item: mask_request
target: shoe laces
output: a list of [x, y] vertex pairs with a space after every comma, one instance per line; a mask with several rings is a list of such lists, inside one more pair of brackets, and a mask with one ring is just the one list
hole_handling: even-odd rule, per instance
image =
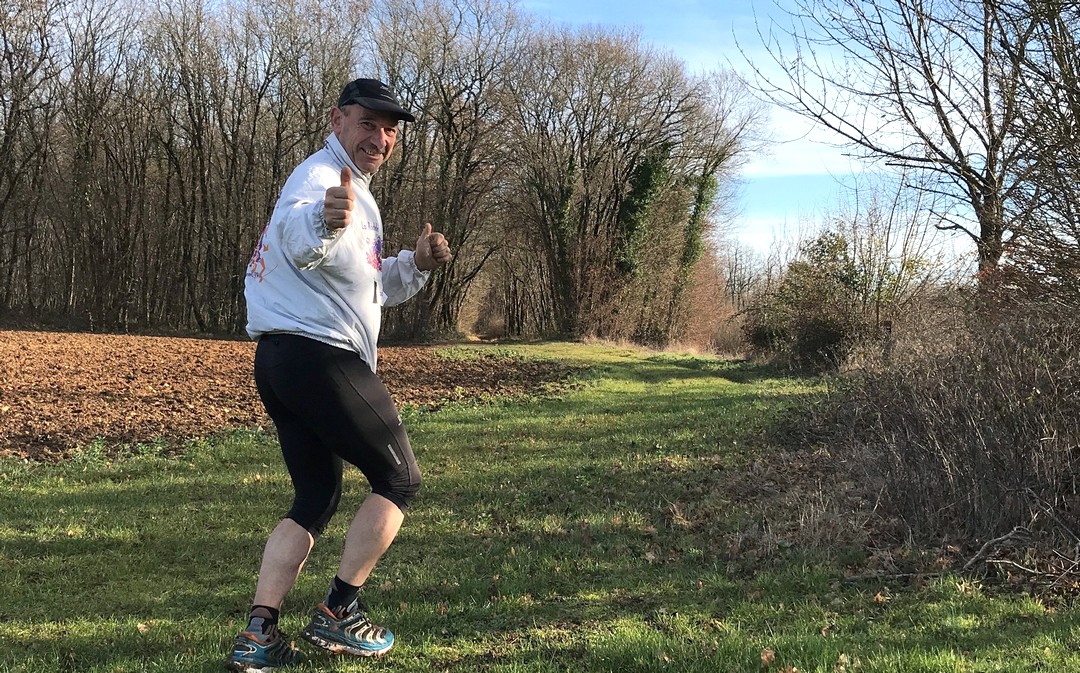
[[349, 605], [339, 617], [342, 628], [352, 633], [357, 637], [366, 640], [379, 640], [385, 637], [387, 629], [372, 622], [367, 616], [368, 606], [357, 596]]

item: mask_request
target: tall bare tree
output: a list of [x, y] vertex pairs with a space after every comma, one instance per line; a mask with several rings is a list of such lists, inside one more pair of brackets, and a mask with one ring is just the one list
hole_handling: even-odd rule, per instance
[[685, 297], [694, 279], [693, 269], [704, 256], [707, 241], [718, 241], [726, 231], [724, 219], [733, 217], [736, 200], [737, 171], [746, 164], [752, 150], [759, 148], [764, 124], [764, 111], [761, 105], [752, 99], [750, 90], [742, 79], [730, 71], [719, 71], [705, 76], [697, 86], [700, 92], [700, 108], [683, 148], [683, 181], [690, 194], [689, 211], [679, 226], [685, 233], [677, 246], [678, 264], [673, 266], [674, 277], [663, 330], [663, 339], [668, 342], [684, 331], [690, 316], [686, 315]]
[[1021, 170], [1033, 176], [1017, 217], [1024, 218], [1027, 235], [1009, 255], [1023, 280], [1040, 284], [1042, 292], [1050, 292], [1060, 301], [1067, 301], [1073, 308], [1080, 307], [1080, 56], [1080, 4], [1038, 0], [1016, 0], [1003, 5], [1003, 51], [1018, 66], [1022, 76], [1019, 97], [1022, 114], [1017, 117], [1012, 130], [1021, 141]]
[[539, 25], [523, 44], [521, 64], [508, 89], [512, 112], [508, 125], [515, 138], [512, 214], [525, 230], [545, 272], [534, 276], [547, 282], [545, 304], [556, 310], [552, 321], [561, 334], [591, 334], [661, 343], [670, 339], [684, 326], [683, 299], [703, 250], [703, 240], [716, 224], [718, 186], [729, 180], [747, 149], [760, 114], [739, 79], [720, 75], [698, 80], [688, 77], [683, 63], [640, 42], [638, 35], [595, 28], [561, 32]]
[[0, 292], [0, 311], [21, 307], [34, 311], [41, 310], [42, 295], [28, 292], [38, 278], [33, 265], [40, 260], [39, 248], [49, 234], [48, 223], [41, 215], [44, 177], [49, 146], [50, 129], [59, 105], [54, 97], [61, 70], [60, 55], [56, 45], [60, 38], [59, 20], [64, 11], [64, 1], [13, 0], [0, 11], [0, 163], [0, 267], [3, 271]]
[[570, 334], [606, 329], [601, 323], [619, 313], [615, 300], [627, 275], [632, 274], [644, 250], [651, 208], [670, 180], [672, 151], [683, 142], [696, 102], [680, 63], [650, 52], [634, 36], [596, 29], [580, 33], [554, 32], [540, 28], [524, 44], [529, 58], [509, 87], [514, 107], [511, 125], [519, 144], [515, 159], [519, 194], [516, 217], [533, 230], [554, 284], [551, 290], [560, 331]]
[[763, 63], [753, 63], [760, 89], [773, 101], [832, 130], [861, 157], [924, 173], [931, 179], [920, 180], [917, 187], [945, 195], [953, 207], [942, 213], [942, 227], [965, 233], [976, 245], [980, 271], [987, 275], [997, 267], [1006, 244], [1021, 232], [1018, 221], [1006, 216], [1032, 177], [1021, 168], [1018, 143], [1011, 130], [1022, 111], [1018, 104], [1019, 68], [1001, 52], [1002, 32], [1000, 18], [1002, 0], [796, 0], [789, 25], [759, 29], [772, 60], [784, 75], [769, 76]]
[[388, 236], [397, 238], [399, 245], [413, 245], [419, 224], [429, 221], [456, 243], [456, 259], [436, 275], [423, 291], [423, 300], [399, 309], [408, 317], [398, 331], [414, 336], [455, 331], [468, 288], [499, 245], [494, 224], [498, 211], [495, 192], [505, 171], [508, 148], [502, 128], [504, 80], [511, 74], [508, 67], [518, 20], [510, 5], [500, 0], [386, 0], [375, 7], [373, 31], [390, 38], [376, 42], [376, 62], [409, 106], [420, 113], [417, 122], [409, 125], [400, 145], [400, 158], [378, 183], [378, 197], [388, 224]]
[[53, 129], [58, 145], [50, 155], [50, 193], [59, 197], [49, 210], [60, 226], [53, 230], [57, 258], [66, 266], [64, 294], [69, 298], [66, 310], [89, 320], [92, 325], [124, 322], [130, 313], [137, 283], [133, 263], [138, 238], [140, 193], [139, 166], [128, 164], [141, 158], [128, 152], [146, 123], [127, 129], [120, 122], [131, 117], [127, 95], [133, 93], [127, 75], [139, 72], [132, 64], [139, 56], [133, 9], [116, 0], [75, 0], [62, 20], [66, 78], [61, 109]]

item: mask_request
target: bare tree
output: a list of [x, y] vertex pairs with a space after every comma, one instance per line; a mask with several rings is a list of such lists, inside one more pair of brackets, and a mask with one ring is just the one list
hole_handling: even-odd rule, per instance
[[505, 171], [508, 148], [502, 128], [504, 84], [518, 20], [508, 3], [489, 0], [389, 0], [378, 5], [372, 30], [393, 37], [377, 43], [379, 64], [407, 104], [420, 113], [417, 121], [407, 127], [399, 150], [400, 158], [378, 183], [378, 195], [388, 226], [388, 237], [397, 238], [400, 245], [413, 245], [419, 225], [429, 221], [452, 240], [456, 248], [455, 260], [433, 277], [423, 291], [423, 300], [398, 309], [410, 317], [403, 322], [411, 336], [454, 332], [469, 286], [500, 244], [493, 225], [499, 212], [496, 190]]
[[760, 29], [770, 57], [785, 75], [769, 77], [763, 64], [751, 64], [758, 77], [758, 86], [771, 100], [834, 131], [862, 157], [928, 175], [916, 187], [946, 196], [951, 207], [941, 213], [943, 227], [968, 235], [977, 247], [980, 271], [985, 275], [996, 269], [1006, 244], [1021, 232], [1018, 221], [1007, 217], [1011, 203], [1020, 197], [1031, 177], [1020, 165], [1018, 142], [1011, 132], [1021, 110], [1018, 104], [1019, 69], [1001, 54], [1002, 30], [1000, 0], [798, 0], [789, 26]]
[[761, 281], [761, 277], [763, 273], [764, 261], [761, 256], [739, 242], [725, 244], [717, 261], [724, 279], [724, 286], [726, 299], [736, 311], [741, 311], [749, 306]]
[[162, 233], [158, 247], [169, 252], [159, 275], [172, 291], [161, 294], [165, 314], [179, 324], [194, 324], [202, 331], [238, 330], [243, 324], [242, 283], [245, 263], [288, 171], [322, 141], [328, 131], [327, 116], [358, 48], [358, 22], [349, 3], [236, 3], [219, 6], [202, 0], [177, 0], [159, 6], [153, 39], [161, 58], [155, 68], [160, 80], [162, 113], [155, 131], [165, 159], [162, 169]]
[[851, 261], [858, 272], [851, 286], [852, 309], [875, 334], [881, 332], [885, 324], [904, 321], [906, 312], [919, 301], [958, 280], [965, 261], [943, 247], [940, 235], [934, 236], [937, 227], [934, 200], [940, 197], [927, 190], [911, 190], [911, 179], [902, 174], [895, 176], [879, 176], [868, 178], [868, 184], [853, 187], [849, 202], [842, 204], [828, 225], [846, 240]]
[[726, 230], [724, 218], [732, 217], [736, 200], [737, 172], [747, 161], [752, 150], [759, 148], [763, 136], [764, 112], [761, 105], [752, 99], [749, 89], [743, 80], [730, 71], [721, 71], [705, 76], [698, 86], [700, 93], [700, 107], [697, 123], [692, 126], [683, 149], [684, 160], [683, 179], [691, 194], [689, 210], [680, 228], [684, 231], [678, 262], [673, 269], [674, 275], [664, 328], [664, 341], [672, 340], [684, 330], [689, 317], [684, 309], [684, 300], [694, 278], [693, 269], [703, 257], [708, 240], [716, 241], [722, 238]]
[[540, 29], [534, 33], [524, 47], [528, 56], [510, 86], [514, 108], [510, 124], [519, 144], [515, 157], [516, 181], [520, 195], [516, 207], [516, 218], [533, 231], [554, 285], [550, 289], [560, 331], [570, 334], [605, 332], [605, 324], [619, 315], [618, 295], [645, 253], [652, 208], [671, 184], [673, 151], [683, 143], [697, 102], [680, 63], [647, 51], [633, 36], [595, 29], [577, 34]]
[[120, 122], [139, 118], [129, 112], [133, 83], [127, 76], [138, 72], [131, 61], [138, 58], [138, 33], [132, 30], [136, 16], [132, 8], [117, 0], [76, 0], [62, 18], [65, 82], [60, 113], [53, 129], [61, 151], [51, 152], [49, 192], [57, 197], [48, 212], [60, 226], [53, 228], [54, 260], [65, 267], [63, 295], [68, 299], [64, 311], [87, 319], [91, 325], [125, 323], [132, 309], [136, 282], [134, 260], [140, 225], [139, 210], [144, 186], [139, 184], [139, 160], [145, 156], [145, 146], [139, 149], [139, 131], [146, 128], [145, 121], [130, 129]]
[[761, 112], [739, 79], [723, 74], [697, 79], [687, 76], [684, 64], [641, 43], [635, 34], [596, 28], [558, 31], [538, 25], [524, 45], [508, 97], [513, 113], [507, 121], [517, 147], [512, 159], [511, 213], [530, 238], [534, 257], [545, 271], [534, 276], [548, 285], [531, 289], [531, 303], [541, 301], [554, 309], [553, 323], [559, 333], [634, 339], [652, 343], [666, 343], [683, 331], [686, 325], [685, 296], [703, 252], [703, 241], [718, 224], [717, 198], [748, 149]]
[[58, 105], [53, 96], [61, 68], [56, 46], [59, 36], [58, 18], [62, 15], [64, 1], [39, 2], [32, 0], [15, 0], [0, 11], [0, 161], [0, 268], [4, 277], [0, 294], [0, 310], [20, 309], [40, 310], [41, 294], [31, 292], [38, 277], [32, 265], [38, 249], [48, 235], [47, 225], [40, 217], [40, 209], [43, 204], [42, 186], [48, 154], [50, 130]]
[[1033, 176], [1017, 216], [1024, 218], [1026, 237], [1011, 251], [1010, 258], [1016, 270], [1015, 280], [1039, 285], [1041, 292], [1048, 293], [1075, 308], [1080, 306], [1080, 120], [1080, 7], [1076, 3], [1018, 0], [1005, 4], [1001, 21], [1005, 24], [1003, 50], [1018, 67], [1022, 76], [1018, 97], [1022, 114], [1017, 117], [1012, 130], [1021, 141], [1021, 170]]

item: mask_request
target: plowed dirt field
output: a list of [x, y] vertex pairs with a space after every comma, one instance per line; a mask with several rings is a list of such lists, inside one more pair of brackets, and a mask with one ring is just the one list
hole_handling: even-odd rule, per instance
[[[107, 448], [162, 440], [168, 446], [179, 446], [183, 441], [231, 429], [270, 425], [256, 392], [251, 373], [254, 345], [251, 341], [22, 331], [0, 331], [0, 455], [39, 460], [61, 460], [79, 446], [101, 439]], [[467, 359], [439, 357], [432, 347], [380, 347], [379, 373], [398, 404], [434, 408], [447, 401], [527, 393], [565, 378], [572, 370], [559, 364], [488, 355]]]

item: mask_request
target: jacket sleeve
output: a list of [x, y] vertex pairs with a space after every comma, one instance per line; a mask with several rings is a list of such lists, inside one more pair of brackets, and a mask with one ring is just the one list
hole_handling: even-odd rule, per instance
[[430, 276], [430, 272], [419, 270], [416, 265], [413, 250], [403, 250], [395, 257], [383, 259], [382, 277], [383, 291], [386, 295], [384, 305], [393, 306], [402, 303], [417, 293], [423, 286]]
[[309, 270], [318, 266], [327, 258], [339, 239], [341, 230], [331, 230], [327, 227], [323, 218], [325, 188], [314, 174], [299, 188], [293, 189], [281, 200], [278, 210], [281, 243], [287, 256], [300, 269]]

